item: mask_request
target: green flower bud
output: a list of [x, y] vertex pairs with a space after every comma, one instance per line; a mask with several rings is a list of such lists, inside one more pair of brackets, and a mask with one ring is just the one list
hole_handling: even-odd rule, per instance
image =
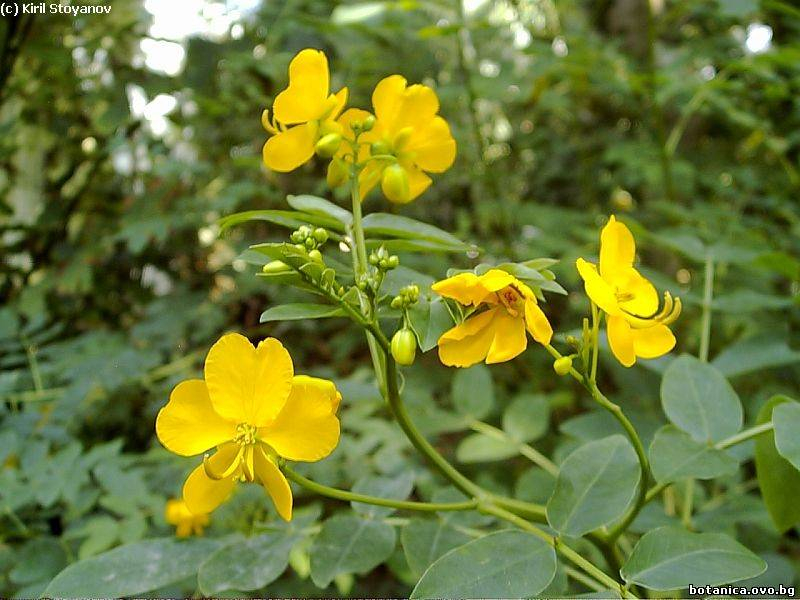
[[313, 236], [316, 241], [321, 244], [327, 242], [329, 235], [326, 229], [319, 227], [313, 231]]
[[368, 262], [373, 266], [377, 266], [379, 264], [380, 260], [379, 256], [374, 252], [371, 252], [368, 258]]
[[268, 274], [273, 274], [286, 272], [291, 270], [290, 267], [283, 262], [279, 260], [269, 262], [262, 267], [262, 272]]
[[391, 353], [395, 361], [401, 365], [409, 365], [413, 364], [415, 358], [417, 343], [416, 338], [412, 330], [408, 328], [404, 328], [395, 333], [391, 341]]
[[391, 307], [396, 309], [400, 309], [404, 306], [404, 301], [402, 296], [397, 296], [392, 299], [392, 300], [390, 304]]
[[556, 373], [561, 376], [567, 375], [570, 371], [572, 367], [572, 357], [568, 356], [563, 356], [555, 360], [553, 364], [553, 368]]
[[388, 268], [391, 269], [397, 268], [399, 265], [399, 257], [395, 255], [391, 255], [387, 260]]
[[382, 140], [377, 141], [372, 143], [370, 147], [370, 151], [372, 156], [379, 155], [386, 155], [391, 153], [391, 148], [386, 142]]
[[381, 186], [383, 192], [387, 198], [392, 202], [400, 204], [404, 204], [410, 202], [411, 198], [408, 177], [406, 172], [401, 165], [395, 163], [385, 168], [382, 175]]
[[341, 135], [337, 133], [328, 133], [320, 138], [315, 145], [315, 151], [317, 155], [323, 158], [330, 158], [336, 153], [341, 143], [342, 139]]
[[322, 255], [319, 250], [315, 249], [313, 249], [309, 251], [308, 255], [311, 260], [318, 263], [323, 264], [323, 259]]
[[374, 125], [375, 125], [376, 119], [374, 115], [368, 115], [364, 120], [361, 125], [362, 131], [367, 132], [373, 129]]

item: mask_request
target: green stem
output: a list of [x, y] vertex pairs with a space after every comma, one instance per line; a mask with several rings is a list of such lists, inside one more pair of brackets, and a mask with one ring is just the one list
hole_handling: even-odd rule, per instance
[[592, 300], [591, 304], [592, 320], [592, 358], [590, 378], [592, 382], [596, 382], [596, 376], [599, 352], [599, 325], [600, 317], [598, 308]]
[[711, 321], [715, 267], [713, 255], [709, 253], [706, 257], [704, 279], [704, 291], [702, 307], [701, 334], [698, 358], [704, 362], [708, 362], [709, 354], [710, 341]]
[[461, 502], [445, 503], [434, 503], [398, 500], [371, 496], [334, 488], [320, 484], [306, 478], [284, 464], [281, 468], [287, 478], [310, 491], [323, 496], [344, 501], [351, 501], [380, 506], [384, 506], [404, 510], [409, 510], [429, 512], [454, 511], [462, 511], [475, 509], [478, 505], [478, 501], [474, 499]]
[[685, 528], [690, 529], [691, 525], [693, 506], [694, 488], [695, 480], [691, 478], [686, 481], [686, 487], [684, 493], [684, 500], [681, 515], [681, 520], [682, 524]]
[[618, 590], [623, 598], [635, 598], [620, 583], [605, 573], [570, 547], [557, 536], [552, 536], [534, 525], [514, 514], [494, 505], [490, 504], [479, 508], [480, 512], [492, 515], [511, 523], [543, 540], [565, 558], [577, 566], [583, 571], [611, 590]]
[[532, 462], [554, 476], [558, 476], [559, 468], [545, 456], [528, 444], [514, 440], [504, 431], [489, 424], [478, 421], [473, 421], [470, 425], [471, 429], [486, 436], [500, 441], [514, 447], [518, 453], [527, 458]]

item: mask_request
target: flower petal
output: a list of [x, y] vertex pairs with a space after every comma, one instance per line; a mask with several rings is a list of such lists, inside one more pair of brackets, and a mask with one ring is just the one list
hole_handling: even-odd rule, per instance
[[628, 367], [632, 366], [636, 360], [636, 355], [634, 345], [634, 335], [628, 322], [622, 317], [612, 316], [608, 316], [607, 321], [607, 333], [609, 345], [612, 351], [615, 356], [623, 366]]
[[630, 296], [630, 300], [619, 302], [620, 308], [630, 314], [646, 319], [652, 317], [659, 309], [659, 296], [653, 284], [631, 267], [613, 276], [612, 280], [619, 290]]
[[421, 195], [432, 184], [432, 180], [421, 170], [415, 166], [409, 163], [405, 163], [404, 166], [408, 179], [409, 193], [408, 203], [412, 201]]
[[629, 229], [622, 223], [617, 221], [613, 214], [601, 233], [600, 262], [600, 272], [604, 279], [616, 272], [632, 267], [635, 257], [635, 241]]
[[309, 123], [292, 127], [269, 138], [263, 148], [262, 155], [264, 163], [269, 169], [279, 172], [288, 172], [293, 170], [305, 163], [314, 155], [314, 147], [317, 128], [315, 124]]
[[293, 387], [296, 385], [305, 385], [317, 387], [327, 396], [331, 404], [333, 413], [336, 413], [340, 404], [342, 397], [340, 393], [333, 382], [329, 380], [313, 377], [306, 375], [295, 375], [293, 379]]
[[444, 333], [438, 340], [438, 352], [440, 360], [445, 366], [468, 367], [484, 360], [488, 354], [494, 338], [493, 320], [498, 310], [505, 310], [501, 308], [495, 308], [475, 316], [471, 316], [462, 323]]
[[543, 345], [549, 344], [552, 338], [553, 330], [546, 316], [535, 300], [528, 298], [525, 302], [525, 321], [528, 331], [536, 341]]
[[456, 155], [456, 143], [451, 134], [448, 124], [442, 117], [436, 116], [425, 126], [415, 130], [405, 149], [412, 153], [414, 163], [424, 171], [438, 173], [444, 172], [452, 166]]
[[274, 100], [273, 111], [277, 120], [285, 124], [302, 123], [320, 118], [326, 109], [326, 103], [329, 93], [329, 74], [327, 58], [323, 52], [313, 49], [304, 49], [293, 58], [289, 66], [289, 84], [286, 90], [282, 91]]
[[415, 84], [407, 87], [407, 81], [401, 75], [392, 75], [379, 82], [374, 91], [372, 98], [375, 114], [386, 134], [393, 136], [402, 129], [406, 127], [422, 128], [432, 121], [439, 109], [439, 101], [433, 89], [425, 85]]
[[491, 326], [494, 330], [494, 337], [486, 358], [486, 364], [493, 364], [510, 360], [522, 353], [527, 348], [527, 337], [524, 319], [520, 316], [514, 317], [505, 310], [498, 308]]
[[279, 341], [273, 338], [266, 338], [255, 349], [246, 337], [236, 334], [227, 334], [215, 343], [210, 350], [205, 363], [205, 378], [212, 404], [216, 412], [225, 418], [238, 423], [246, 423], [259, 427], [267, 424], [279, 414], [289, 396], [293, 374], [291, 357]]
[[[258, 438], [268, 444], [281, 456], [290, 460], [311, 462], [319, 460], [331, 453], [338, 443], [340, 431], [339, 419], [335, 415], [330, 390], [318, 383], [324, 381], [317, 379], [312, 382], [296, 377], [293, 382], [292, 390], [286, 403], [274, 421], [258, 431]], [[335, 396], [335, 387], [332, 382], [326, 382], [333, 386]]]
[[489, 293], [499, 291], [510, 285], [515, 285], [521, 289], [527, 287], [509, 273], [500, 269], [491, 269], [479, 276], [479, 284]]
[[615, 293], [613, 289], [599, 274], [595, 265], [586, 261], [581, 258], [577, 258], [576, 265], [580, 275], [584, 281], [585, 290], [590, 299], [604, 311], [610, 315], [620, 315], [621, 311], [618, 305]]
[[292, 492], [286, 479], [275, 464], [265, 455], [260, 447], [256, 449], [254, 463], [256, 476], [263, 486], [271, 498], [280, 516], [286, 521], [290, 521], [292, 517]]
[[[228, 498], [233, 489], [238, 478], [238, 474], [219, 480], [208, 478], [203, 463], [192, 471], [185, 483], [183, 489], [183, 498], [189, 511], [195, 514], [210, 513]], [[225, 444], [219, 448], [217, 452], [209, 458], [210, 465], [216, 472], [222, 472], [227, 469], [235, 458], [239, 448], [237, 444]]]
[[394, 121], [394, 118], [398, 111], [407, 83], [406, 79], [399, 75], [392, 75], [381, 80], [374, 89], [372, 96], [372, 102], [375, 112], [376, 118], [387, 126]]
[[676, 343], [676, 339], [668, 327], [660, 323], [652, 327], [641, 329], [632, 329], [635, 352], [637, 356], [647, 359], [660, 357], [673, 349]]
[[181, 382], [172, 390], [168, 404], [159, 411], [156, 421], [156, 431], [158, 439], [170, 451], [183, 456], [190, 456], [198, 454], [232, 439], [235, 435], [236, 423], [227, 420], [216, 413], [210, 400], [206, 383], [198, 378]]

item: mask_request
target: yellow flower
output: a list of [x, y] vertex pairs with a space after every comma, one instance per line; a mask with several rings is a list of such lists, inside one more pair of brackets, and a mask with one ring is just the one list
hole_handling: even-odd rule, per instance
[[552, 337], [552, 328], [545, 315], [539, 307], [533, 292], [529, 287], [505, 271], [493, 269], [480, 276], [470, 273], [462, 273], [436, 283], [432, 287], [433, 291], [445, 297], [453, 299], [463, 305], [478, 307], [485, 306], [486, 310], [471, 315], [463, 322], [443, 334], [438, 341], [440, 359], [446, 366], [468, 367], [484, 360], [488, 364], [508, 361], [523, 352], [527, 346], [526, 329], [536, 341], [544, 345], [549, 344]]
[[183, 456], [198, 455], [216, 446], [216, 454], [204, 456], [203, 463], [194, 469], [185, 482], [182, 495], [189, 511], [196, 514], [211, 512], [229, 496], [237, 481], [259, 482], [271, 497], [279, 514], [290, 521], [292, 512], [292, 494], [287, 481], [277, 466], [279, 457], [294, 461], [315, 462], [327, 456], [337, 446], [340, 430], [336, 413], [341, 397], [332, 382], [305, 376], [294, 376], [291, 357], [279, 341], [273, 338], [264, 339], [256, 348], [240, 334], [228, 334], [219, 339], [211, 348], [205, 360], [204, 378], [182, 381], [173, 389], [168, 404], [159, 412], [156, 423], [157, 437], [168, 450]]
[[419, 84], [408, 86], [406, 79], [399, 75], [392, 75], [379, 82], [373, 92], [372, 99], [376, 120], [373, 129], [361, 137], [361, 141], [370, 143], [370, 154], [395, 157], [384, 160], [373, 160], [367, 163], [359, 178], [362, 197], [380, 182], [383, 192], [390, 201], [397, 203], [407, 203], [418, 197], [433, 183], [427, 173], [443, 173], [453, 164], [456, 153], [456, 143], [445, 120], [438, 115], [439, 102], [434, 90], [427, 86]]
[[678, 318], [681, 310], [680, 298], [673, 299], [669, 292], [664, 293], [664, 307], [659, 307], [659, 296], [654, 286], [633, 267], [635, 256], [635, 242], [629, 229], [612, 215], [601, 233], [600, 263], [599, 267], [580, 258], [575, 263], [584, 282], [586, 293], [595, 304], [606, 313], [608, 342], [614, 355], [626, 367], [632, 366], [638, 358], [656, 358], [667, 353], [675, 346], [676, 340], [668, 326]]
[[324, 52], [312, 49], [304, 49], [293, 58], [289, 67], [289, 86], [275, 98], [273, 106], [274, 119], [270, 120], [267, 109], [262, 116], [262, 124], [272, 135], [263, 146], [263, 159], [266, 166], [274, 171], [285, 172], [291, 171], [308, 161], [314, 154], [316, 145], [324, 138], [324, 150], [329, 154], [337, 135], [341, 135], [342, 129], [336, 120], [347, 101], [348, 89], [343, 88], [335, 94], [330, 94], [328, 62]]
[[170, 524], [176, 526], [176, 537], [188, 537], [192, 535], [198, 536], [203, 534], [204, 527], [208, 525], [209, 519], [209, 515], [204, 513], [200, 514], [195, 514], [189, 511], [185, 501], [178, 499], [169, 499], [165, 506], [165, 520]]

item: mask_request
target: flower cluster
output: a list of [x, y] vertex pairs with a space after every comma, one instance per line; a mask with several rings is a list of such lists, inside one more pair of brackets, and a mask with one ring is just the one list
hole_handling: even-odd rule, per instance
[[266, 109], [261, 121], [271, 136], [263, 147], [263, 159], [266, 167], [279, 172], [289, 172], [306, 163], [315, 153], [331, 160], [328, 170], [328, 183], [334, 186], [342, 184], [350, 177], [357, 177], [362, 198], [379, 184], [386, 198], [395, 203], [407, 203], [419, 197], [433, 182], [427, 173], [443, 173], [453, 164], [457, 147], [446, 121], [438, 115], [439, 101], [433, 88], [419, 84], [410, 85], [401, 75], [390, 75], [378, 83], [372, 95], [374, 115], [362, 109], [350, 109], [342, 112], [347, 100], [347, 87], [331, 95], [327, 57], [320, 51], [306, 48], [295, 56], [289, 65], [289, 86], [275, 98], [272, 119]]

